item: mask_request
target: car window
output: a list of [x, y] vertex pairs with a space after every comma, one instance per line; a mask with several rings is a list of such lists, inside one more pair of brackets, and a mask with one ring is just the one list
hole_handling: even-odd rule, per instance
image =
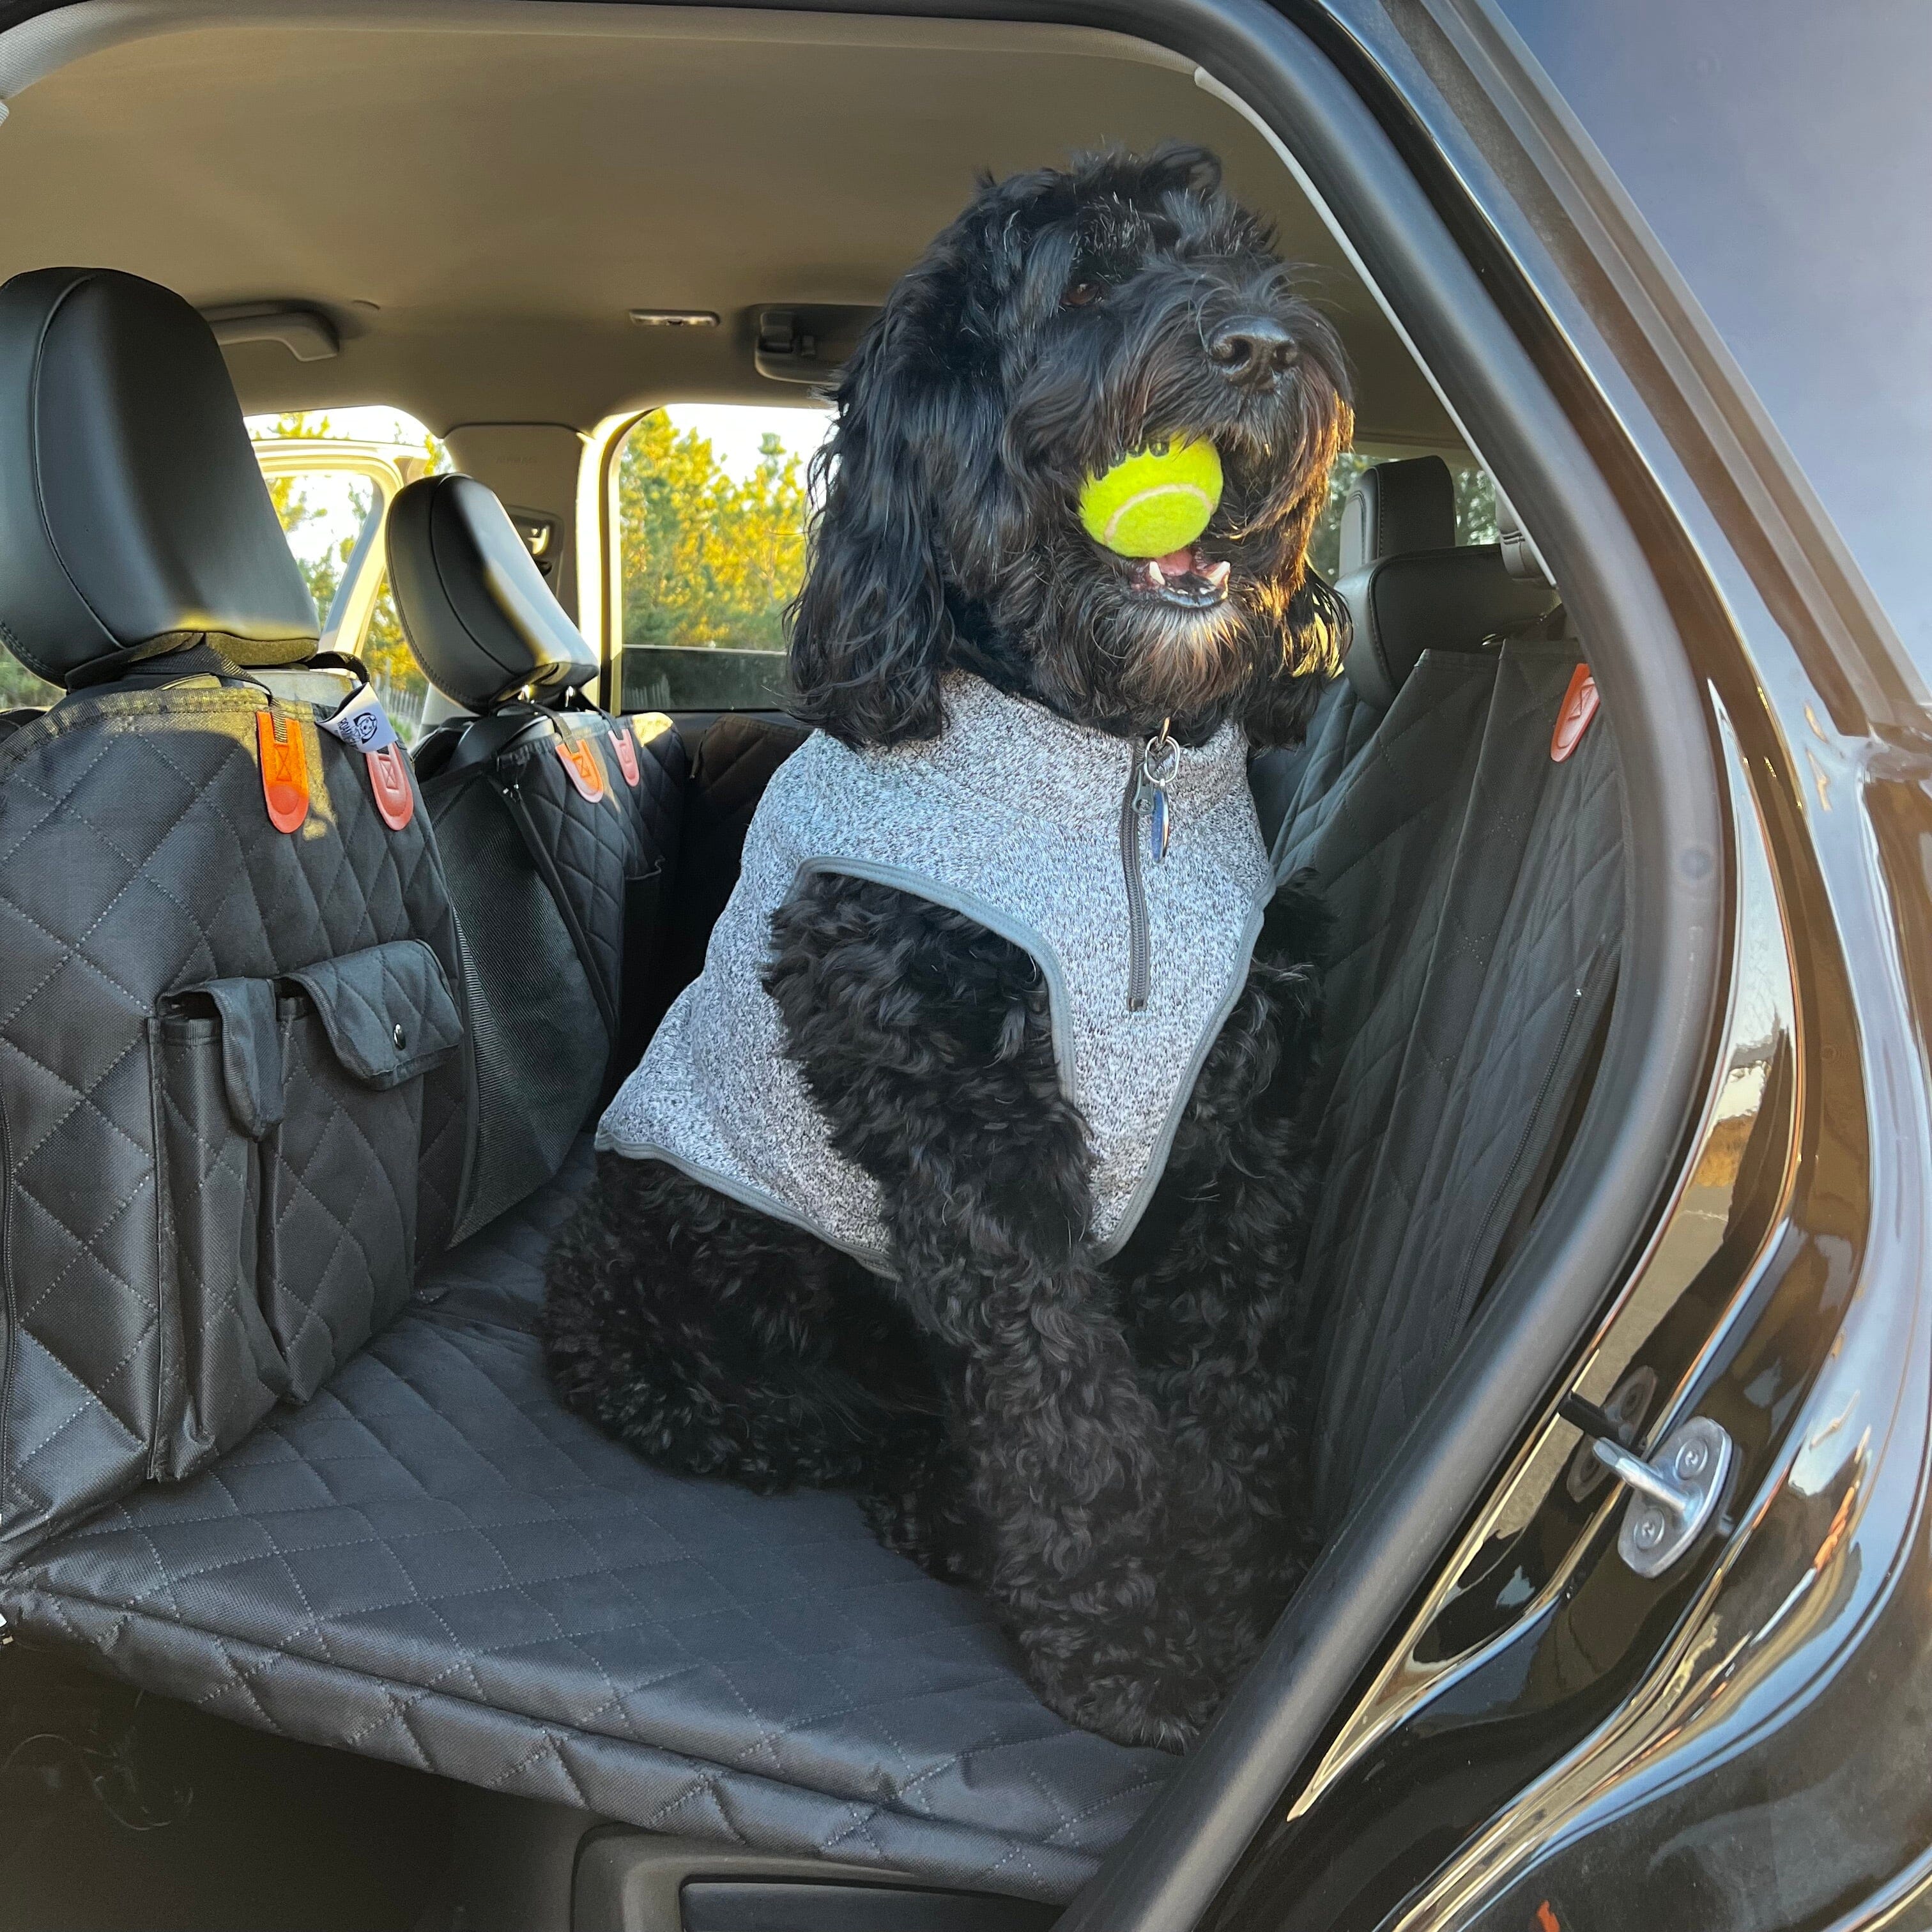
[[445, 447], [412, 418], [386, 409], [352, 408], [250, 418], [248, 422], [278, 514], [322, 620], [322, 647], [356, 656], [363, 662], [401, 737], [412, 745], [420, 732], [429, 690], [409, 650], [389, 589], [382, 544], [382, 520], [388, 501], [404, 482], [452, 466]]
[[815, 407], [675, 405], [642, 417], [626, 434], [614, 464], [623, 709], [673, 710], [769, 708], [780, 702], [784, 679], [784, 610], [803, 580], [808, 520], [807, 465], [830, 424], [830, 412]]
[[0, 711], [46, 708], [62, 694], [59, 688], [42, 680], [22, 664], [10, 650], [0, 645]]

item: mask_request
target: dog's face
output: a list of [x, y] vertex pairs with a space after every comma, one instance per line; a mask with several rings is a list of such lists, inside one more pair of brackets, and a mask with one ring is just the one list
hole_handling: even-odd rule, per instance
[[[838, 423], [825, 452], [826, 502], [796, 616], [793, 667], [802, 713], [854, 742], [928, 735], [940, 725], [937, 679], [946, 668], [970, 668], [1081, 722], [1126, 736], [1172, 728], [1196, 741], [1233, 715], [1266, 742], [1293, 736], [1306, 716], [1315, 672], [1332, 667], [1342, 620], [1325, 587], [1305, 574], [1304, 546], [1352, 424], [1340, 345], [1274, 253], [1266, 226], [1220, 190], [1218, 164], [1197, 148], [1168, 148], [1142, 160], [1115, 154], [988, 185], [896, 288], [840, 382]], [[1083, 482], [1138, 448], [1191, 438], [1214, 443], [1225, 476], [1220, 508], [1196, 544], [1153, 562], [1118, 557], [1087, 534], [1076, 507]]]

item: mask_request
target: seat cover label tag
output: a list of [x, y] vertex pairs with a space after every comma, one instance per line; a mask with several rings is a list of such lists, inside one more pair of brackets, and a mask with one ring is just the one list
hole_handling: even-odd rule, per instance
[[[308, 814], [309, 793], [301, 727], [294, 718], [279, 718], [266, 709], [256, 714], [261, 781], [268, 816], [277, 830], [292, 833], [302, 828]], [[278, 724], [284, 734], [278, 736]]]
[[415, 807], [415, 796], [408, 761], [399, 743], [394, 742], [364, 753], [375, 802], [385, 824], [393, 830], [402, 830], [411, 822]]
[[608, 734], [627, 786], [635, 790], [640, 782], [640, 772], [635, 746], [628, 727], [613, 723]]
[[1588, 665], [1580, 662], [1574, 672], [1552, 731], [1550, 755], [1553, 762], [1563, 763], [1571, 756], [1597, 712], [1600, 699]]
[[316, 721], [320, 728], [331, 733], [352, 748], [367, 752], [379, 752], [399, 743], [399, 737], [373, 686], [367, 686], [329, 718]]
[[584, 800], [594, 802], [603, 797], [606, 790], [602, 770], [592, 743], [587, 740], [559, 738], [554, 741], [555, 747], [576, 790]]

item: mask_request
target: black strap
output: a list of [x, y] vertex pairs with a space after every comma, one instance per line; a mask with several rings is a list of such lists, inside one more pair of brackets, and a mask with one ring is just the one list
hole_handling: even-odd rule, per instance
[[556, 865], [554, 855], [539, 832], [517, 784], [505, 780], [494, 765], [486, 775], [504, 804], [564, 922], [573, 946], [588, 977], [613, 1052], [619, 1042], [618, 1016], [614, 995], [598, 965], [586, 928]]

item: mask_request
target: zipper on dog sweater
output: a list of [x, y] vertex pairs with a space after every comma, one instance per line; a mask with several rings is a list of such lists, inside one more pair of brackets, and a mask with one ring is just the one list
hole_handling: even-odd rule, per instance
[[1150, 993], [1150, 934], [1142, 860], [1142, 827], [1144, 825], [1148, 855], [1155, 864], [1164, 860], [1168, 849], [1172, 828], [1166, 787], [1178, 772], [1180, 749], [1168, 734], [1168, 721], [1164, 721], [1161, 734], [1147, 741], [1131, 767], [1123, 800], [1120, 838], [1129, 917], [1130, 968], [1127, 1004], [1130, 1012], [1144, 1010]]

